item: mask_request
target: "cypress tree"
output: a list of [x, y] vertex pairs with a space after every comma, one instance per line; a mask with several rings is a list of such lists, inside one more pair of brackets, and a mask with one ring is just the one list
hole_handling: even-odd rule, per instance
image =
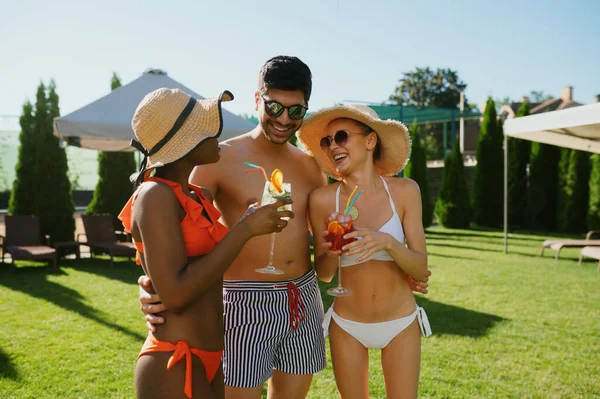
[[503, 139], [501, 130], [499, 129], [494, 100], [488, 98], [477, 146], [476, 155], [477, 165], [475, 171], [473, 191], [473, 220], [477, 225], [489, 227], [498, 227], [502, 226], [503, 204], [503, 152], [502, 143]]
[[452, 153], [446, 157], [440, 192], [435, 205], [435, 210], [439, 223], [446, 227], [453, 228], [468, 228], [471, 220], [471, 207], [466, 183], [464, 173], [464, 163], [462, 154], [460, 151], [459, 140], [455, 140], [454, 147]]
[[529, 228], [551, 231], [556, 229], [558, 190], [558, 167], [560, 156], [560, 148], [552, 145], [533, 142], [531, 146], [529, 185], [528, 187], [526, 221]]
[[600, 229], [600, 154], [595, 154], [591, 156], [591, 170], [589, 184], [589, 200], [587, 220], [589, 230], [596, 230]]
[[567, 196], [566, 192], [567, 182], [567, 177], [569, 173], [569, 164], [572, 150], [568, 148], [560, 148], [560, 155], [558, 167], [558, 174], [557, 178], [558, 182], [557, 187], [557, 220], [556, 225], [560, 231], [564, 231], [565, 222], [564, 217], [567, 216], [566, 211], [566, 200]]
[[[135, 156], [133, 152], [99, 152], [98, 157], [98, 172], [99, 178], [91, 201], [86, 210], [86, 214], [100, 214], [107, 213], [112, 215], [114, 227], [117, 229], [121, 226], [121, 222], [117, 218], [118, 215], [130, 196], [132, 191], [132, 185], [128, 177], [136, 170]], [[111, 81], [111, 90], [114, 90], [121, 86], [121, 81], [114, 72]]]
[[18, 160], [15, 169], [15, 177], [9, 199], [8, 213], [11, 215], [37, 215], [34, 173], [34, 167], [36, 156], [36, 145], [37, 141], [35, 136], [33, 108], [32, 104], [27, 100], [23, 106], [23, 110], [20, 119], [21, 130], [19, 136], [20, 145], [18, 151]]
[[[508, 137], [508, 189], [507, 196], [509, 225], [517, 227], [523, 227], [525, 223], [525, 217], [528, 181], [527, 176], [527, 167], [529, 160], [531, 145], [531, 141]], [[526, 116], [530, 114], [530, 106], [528, 102], [524, 102], [519, 108], [517, 112], [516, 117]]]
[[36, 103], [36, 126], [38, 137], [38, 155], [34, 168], [34, 175], [36, 180], [37, 212], [40, 217], [42, 234], [49, 234], [53, 242], [60, 241], [70, 241], [74, 240], [75, 222], [73, 217], [74, 207], [71, 192], [71, 186], [68, 176], [68, 166], [66, 152], [64, 148], [60, 146], [58, 138], [53, 135], [53, 118], [60, 116], [59, 103], [59, 98], [56, 92], [55, 82], [51, 81], [48, 88], [48, 97], [44, 99], [46, 113], [38, 115], [41, 110]]
[[423, 226], [427, 227], [431, 225], [433, 216], [433, 208], [429, 198], [429, 187], [427, 169], [427, 161], [424, 147], [422, 146], [419, 128], [415, 120], [409, 130], [411, 136], [412, 144], [411, 157], [404, 170], [404, 177], [412, 179], [419, 185], [421, 193], [422, 211], [422, 218]]
[[573, 150], [570, 153], [568, 173], [565, 180], [566, 181], [563, 214], [561, 220], [560, 230], [568, 233], [581, 233], [587, 231], [588, 206], [589, 202], [589, 183], [590, 177], [589, 158], [589, 153], [583, 151]]

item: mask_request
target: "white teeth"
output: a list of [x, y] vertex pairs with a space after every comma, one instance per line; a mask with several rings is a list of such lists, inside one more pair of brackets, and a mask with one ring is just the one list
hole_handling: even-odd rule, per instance
[[344, 154], [338, 154], [340, 155], [336, 155], [334, 158], [335, 161], [336, 159], [336, 161], [340, 159], [344, 158], [347, 156]]
[[272, 125], [274, 129], [275, 129], [281, 132], [284, 132], [288, 129], [286, 128], [279, 127]]

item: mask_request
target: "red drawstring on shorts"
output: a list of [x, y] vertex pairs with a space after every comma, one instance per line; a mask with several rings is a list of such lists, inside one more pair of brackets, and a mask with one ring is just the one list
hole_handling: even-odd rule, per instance
[[[305, 320], [306, 316], [305, 308], [303, 302], [302, 298], [299, 291], [297, 287], [293, 282], [289, 282], [287, 285], [288, 300], [290, 315], [290, 325], [291, 329], [296, 330], [299, 328], [300, 322]], [[286, 286], [281, 285], [277, 286], [276, 284], [275, 288], [282, 288]]]

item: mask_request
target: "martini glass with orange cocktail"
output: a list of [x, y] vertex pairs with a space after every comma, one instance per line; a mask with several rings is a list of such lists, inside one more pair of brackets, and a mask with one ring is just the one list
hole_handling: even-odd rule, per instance
[[[266, 173], [262, 167], [245, 162], [245, 164], [256, 169], [249, 170], [261, 170], [266, 180], [261, 201], [261, 205], [265, 205], [273, 203], [281, 199], [291, 198], [291, 183], [283, 183], [283, 174], [281, 170], [275, 169], [271, 175], [270, 179], [268, 179]], [[275, 233], [271, 234], [270, 256], [268, 265], [262, 268], [256, 269], [256, 272], [267, 274], [283, 274], [284, 272], [273, 265], [273, 261], [275, 241]], [[288, 204], [277, 209], [279, 210], [292, 210], [292, 204]]]

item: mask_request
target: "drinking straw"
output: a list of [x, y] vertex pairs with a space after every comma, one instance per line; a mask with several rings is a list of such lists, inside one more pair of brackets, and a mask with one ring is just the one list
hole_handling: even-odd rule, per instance
[[347, 207], [348, 209], [351, 199], [358, 187], [359, 186], [355, 186], [349, 197], [348, 197], [346, 209]]
[[270, 182], [270, 180], [267, 175], [265, 170], [261, 166], [255, 165], [251, 163], [247, 162], [244, 162], [244, 164], [253, 168], [255, 169], [247, 170], [246, 173], [260, 170], [262, 173], [264, 177], [267, 182]]
[[348, 215], [349, 212], [351, 208], [358, 198], [363, 192], [365, 190], [360, 190], [350, 203], [346, 209], [344, 215]]

